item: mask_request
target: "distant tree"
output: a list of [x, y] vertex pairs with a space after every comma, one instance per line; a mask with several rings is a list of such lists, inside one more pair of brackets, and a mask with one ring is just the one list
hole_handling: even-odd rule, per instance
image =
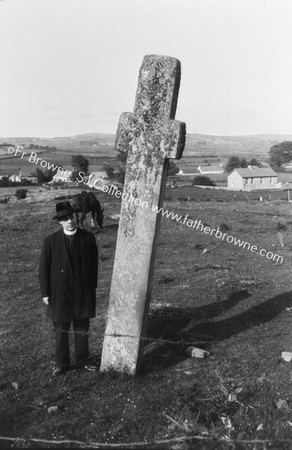
[[40, 168], [36, 168], [36, 171], [37, 183], [40, 184], [44, 183], [46, 181], [44, 173]]
[[2, 177], [0, 181], [0, 187], [8, 187], [9, 185], [9, 177], [7, 176], [3, 177]]
[[116, 177], [116, 179], [119, 183], [124, 184], [125, 180], [125, 176], [126, 170], [124, 167], [124, 169], [119, 171]]
[[232, 172], [233, 169], [241, 167], [240, 162], [240, 158], [236, 156], [230, 156], [227, 163], [225, 166], [225, 170], [227, 173]]
[[83, 172], [84, 175], [87, 175], [88, 173], [89, 162], [87, 158], [80, 154], [78, 154], [72, 156], [71, 162], [73, 170], [72, 171], [71, 178], [74, 182], [78, 176], [79, 172]]
[[27, 178], [22, 178], [21, 181], [21, 186], [32, 186], [34, 183], [30, 180], [25, 179]]
[[108, 164], [105, 164], [103, 167], [103, 168], [105, 171], [108, 179], [113, 179], [115, 178], [114, 167]]
[[44, 171], [43, 172], [40, 168], [36, 168], [36, 172], [37, 182], [38, 184], [42, 184], [48, 182], [52, 180], [55, 173], [56, 172], [51, 169], [48, 169]]
[[118, 170], [116, 175], [116, 179], [119, 183], [124, 184], [126, 168], [127, 158], [127, 152], [119, 151], [118, 151], [117, 157], [118, 163]]
[[245, 158], [240, 158], [236, 156], [231, 156], [228, 160], [228, 161], [225, 167], [225, 172], [229, 173], [233, 171], [236, 168], [238, 168], [242, 167], [243, 168], [247, 167], [247, 162]]
[[205, 176], [199, 176], [201, 175], [197, 176], [193, 179], [192, 185], [198, 185], [211, 186], [215, 186], [215, 184], [210, 178]]
[[251, 160], [247, 162], [247, 165], [262, 167], [262, 165], [256, 158], [252, 158]]
[[[48, 182], [52, 180], [54, 175], [55, 175], [56, 171], [55, 171], [51, 169], [48, 169], [44, 171], [45, 176], [47, 180], [46, 182]], [[61, 167], [60, 165], [59, 167]]]
[[126, 164], [127, 160], [127, 152], [121, 151], [119, 151], [117, 155], [117, 159], [119, 163]]
[[25, 189], [17, 189], [15, 193], [15, 197], [18, 199], [24, 199], [26, 198], [27, 190]]
[[271, 166], [275, 168], [279, 168], [284, 164], [289, 163], [292, 159], [292, 142], [290, 141], [285, 141], [283, 142], [272, 146], [269, 152], [270, 164]]
[[241, 161], [241, 166], [242, 168], [246, 168], [248, 165], [248, 164], [245, 158], [242, 158]]
[[175, 162], [171, 160], [170, 159], [168, 168], [167, 172], [167, 176], [172, 176], [177, 174], [180, 170], [178, 166], [174, 163]]

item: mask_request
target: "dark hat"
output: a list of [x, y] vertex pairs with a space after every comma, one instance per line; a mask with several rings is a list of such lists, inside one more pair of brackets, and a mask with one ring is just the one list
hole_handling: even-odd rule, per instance
[[64, 201], [66, 202], [60, 202], [56, 204], [56, 211], [57, 215], [53, 217], [53, 219], [62, 220], [70, 216], [75, 212], [69, 201]]

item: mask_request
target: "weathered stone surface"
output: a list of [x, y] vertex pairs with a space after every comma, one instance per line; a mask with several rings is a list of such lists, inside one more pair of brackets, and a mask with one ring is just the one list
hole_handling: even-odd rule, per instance
[[135, 105], [133, 114], [123, 113], [120, 118], [116, 139], [116, 149], [127, 152], [127, 164], [117, 243], [110, 295], [109, 309], [102, 355], [101, 371], [112, 369], [135, 374], [143, 351], [143, 338], [145, 334], [151, 292], [157, 240], [161, 215], [156, 213], [162, 204], [169, 157], [180, 159], [184, 148], [185, 138], [185, 124], [174, 120], [180, 81], [180, 63], [177, 59], [163, 56], [149, 55], [144, 57], [139, 76]]
[[292, 361], [292, 352], [283, 351], [281, 355], [281, 357], [284, 361], [288, 362]]
[[201, 348], [191, 346], [187, 348], [186, 353], [190, 355], [191, 357], [200, 358], [205, 358], [209, 356], [210, 356], [210, 352], [206, 351], [207, 350], [199, 349]]

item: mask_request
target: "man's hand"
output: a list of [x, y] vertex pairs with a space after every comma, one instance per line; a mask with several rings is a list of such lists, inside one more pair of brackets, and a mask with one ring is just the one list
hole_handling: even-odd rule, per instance
[[43, 297], [43, 300], [46, 305], [49, 305], [49, 297]]

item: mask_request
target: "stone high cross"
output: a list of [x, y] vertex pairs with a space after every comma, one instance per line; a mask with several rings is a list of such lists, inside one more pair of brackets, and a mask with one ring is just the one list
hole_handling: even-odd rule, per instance
[[158, 235], [161, 217], [157, 212], [162, 205], [169, 158], [180, 159], [184, 148], [186, 128], [185, 123], [174, 120], [176, 110], [180, 80], [180, 62], [174, 58], [156, 55], [146, 55], [140, 69], [134, 112], [121, 114], [116, 137], [116, 149], [127, 153], [127, 163], [113, 273], [111, 287], [107, 322], [102, 354], [101, 371], [113, 370], [134, 375], [139, 366], [143, 350], [152, 285]]

